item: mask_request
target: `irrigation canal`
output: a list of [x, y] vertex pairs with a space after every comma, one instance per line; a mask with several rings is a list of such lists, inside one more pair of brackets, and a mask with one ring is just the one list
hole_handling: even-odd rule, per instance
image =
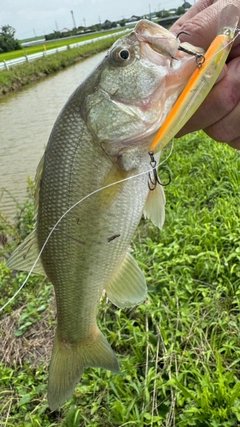
[[50, 133], [57, 116], [69, 97], [76, 88], [96, 66], [102, 59], [106, 53], [102, 52], [41, 81], [28, 86], [22, 91], [6, 95], [0, 99], [0, 211], [13, 217], [16, 211], [16, 205], [25, 201], [27, 193], [27, 176], [34, 178], [35, 174], [36, 168], [43, 154]]

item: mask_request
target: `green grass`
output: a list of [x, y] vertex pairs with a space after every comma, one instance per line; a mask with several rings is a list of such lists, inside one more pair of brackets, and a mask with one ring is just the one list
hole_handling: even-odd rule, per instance
[[[100, 304], [99, 325], [119, 357], [121, 374], [115, 375], [100, 369], [87, 369], [71, 400], [60, 410], [50, 414], [46, 404], [47, 365], [45, 361], [24, 360], [22, 366], [18, 361], [0, 363], [0, 425], [7, 426], [113, 427], [117, 426], [214, 427], [240, 425], [240, 341], [239, 337], [240, 321], [240, 231], [239, 220], [240, 154], [224, 145], [215, 143], [200, 132], [176, 141], [173, 153], [167, 163], [172, 175], [172, 182], [166, 189], [166, 221], [163, 230], [159, 231], [149, 222], [142, 220], [138, 228], [133, 245], [135, 257], [146, 275], [149, 291], [148, 300], [139, 306], [129, 310], [119, 310], [104, 299]], [[28, 333], [42, 323], [41, 319], [48, 314], [51, 288], [43, 279], [34, 275], [19, 296], [7, 309], [8, 319], [18, 310], [22, 310], [15, 327], [17, 337], [14, 346], [21, 338], [22, 347], [28, 346]], [[25, 275], [12, 273], [6, 266], [4, 259], [14, 246], [32, 227], [33, 213], [29, 201], [18, 214], [17, 227], [12, 227], [3, 217], [0, 224], [0, 234], [8, 238], [2, 251], [2, 262], [0, 266], [1, 306], [19, 286]], [[54, 324], [50, 308], [49, 329]]]
[[24, 47], [20, 50], [9, 52], [0, 53], [0, 62], [18, 58], [24, 56], [24, 51], [29, 55], [45, 51], [44, 50], [44, 45], [48, 51], [49, 50], [55, 48], [55, 49], [63, 46], [67, 46], [71, 44], [81, 42], [87, 40], [91, 40], [102, 36], [107, 35], [113, 34], [124, 30], [124, 27], [119, 29], [115, 29], [104, 32], [100, 32], [84, 35], [77, 37], [71, 37], [63, 39], [59, 39], [56, 41], [43, 41], [42, 44], [37, 45], [28, 47]]

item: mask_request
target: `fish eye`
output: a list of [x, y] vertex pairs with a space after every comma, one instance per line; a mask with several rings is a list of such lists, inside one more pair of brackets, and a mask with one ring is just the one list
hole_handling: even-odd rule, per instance
[[128, 47], [117, 45], [119, 46], [115, 46], [110, 52], [110, 62], [111, 62], [113, 66], [119, 66], [123, 67], [129, 65], [135, 59], [134, 50]]
[[120, 58], [124, 60], [128, 60], [130, 56], [130, 53], [128, 49], [122, 49], [119, 53]]

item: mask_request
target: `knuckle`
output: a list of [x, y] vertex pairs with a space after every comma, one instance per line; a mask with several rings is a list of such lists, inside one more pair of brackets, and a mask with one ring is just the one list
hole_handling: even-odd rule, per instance
[[216, 141], [221, 142], [230, 142], [229, 135], [225, 128], [220, 125], [218, 123], [206, 129], [205, 130], [205, 131], [210, 137]]
[[219, 100], [221, 103], [222, 108], [225, 114], [227, 114], [233, 110], [238, 103], [240, 98], [240, 84], [238, 88], [233, 81], [227, 81], [225, 85], [221, 94], [221, 98]]

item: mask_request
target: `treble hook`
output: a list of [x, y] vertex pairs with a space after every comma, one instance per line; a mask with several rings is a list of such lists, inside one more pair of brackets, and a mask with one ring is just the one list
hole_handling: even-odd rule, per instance
[[[202, 54], [197, 53], [190, 50], [180, 45], [178, 48], [178, 50], [180, 50], [190, 55], [191, 55], [195, 56], [197, 67], [200, 69], [205, 61], [205, 56]], [[179, 36], [182, 34], [189, 35], [190, 37], [190, 34], [184, 31], [180, 31], [177, 35], [176, 38], [179, 39]]]
[[148, 174], [149, 179], [148, 186], [150, 191], [156, 190], [155, 189], [157, 185], [158, 184], [162, 186], [166, 186], [170, 184], [171, 180], [171, 177], [169, 172], [168, 170], [169, 176], [169, 181], [166, 183], [162, 183], [159, 178], [157, 172], [157, 168], [156, 170], [157, 163], [154, 157], [154, 153], [151, 151], [149, 151], [150, 160], [150, 164], [152, 168], [153, 177], [152, 178], [150, 171]]
[[183, 34], [190, 36], [190, 33], [189, 33], [185, 31], [180, 31], [176, 36], [177, 39], [179, 39], [180, 35]]
[[204, 55], [202, 54], [196, 54], [195, 57], [196, 63], [198, 68], [200, 69], [204, 63], [206, 59]]

